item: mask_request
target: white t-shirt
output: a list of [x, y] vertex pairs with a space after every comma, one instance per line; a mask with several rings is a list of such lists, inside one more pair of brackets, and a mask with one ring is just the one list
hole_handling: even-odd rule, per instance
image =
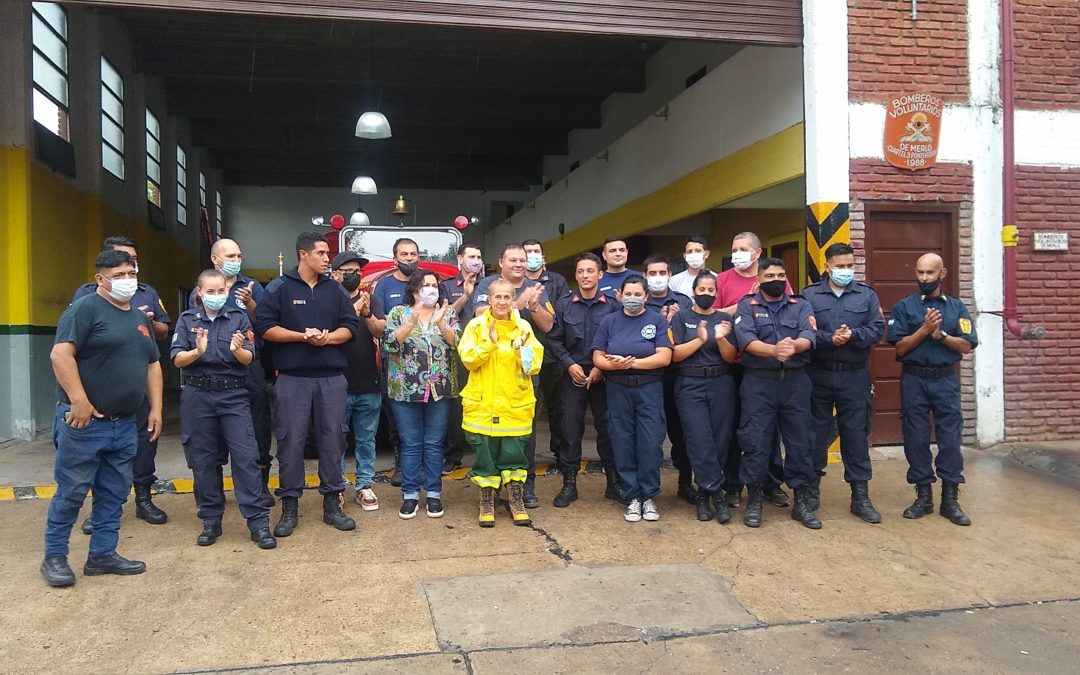
[[[693, 298], [693, 283], [697, 276], [702, 270], [692, 273], [689, 269], [672, 276], [669, 280], [669, 289], [675, 292], [680, 293], [688, 297]], [[714, 271], [708, 270], [711, 274], [716, 275]]]

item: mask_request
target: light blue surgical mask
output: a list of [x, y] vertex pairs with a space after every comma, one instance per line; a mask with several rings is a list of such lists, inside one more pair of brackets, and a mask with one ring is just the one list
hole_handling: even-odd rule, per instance
[[832, 269], [830, 272], [830, 280], [838, 286], [847, 286], [854, 280], [855, 274], [854, 269]]
[[235, 277], [242, 270], [242, 263], [238, 261], [227, 261], [222, 264], [221, 271], [227, 278]]
[[526, 344], [520, 347], [519, 352], [521, 359], [523, 372], [528, 374], [532, 367], [534, 355], [533, 349], [530, 345]]
[[527, 253], [526, 266], [531, 273], [539, 270], [543, 267], [543, 258], [542, 254], [536, 253]]
[[228, 299], [228, 295], [224, 294], [220, 295], [202, 295], [202, 305], [208, 310], [216, 313], [220, 311], [225, 305]]

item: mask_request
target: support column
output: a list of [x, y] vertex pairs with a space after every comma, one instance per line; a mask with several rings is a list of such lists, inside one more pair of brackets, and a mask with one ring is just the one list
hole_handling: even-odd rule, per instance
[[824, 250], [833, 243], [851, 241], [848, 209], [849, 195], [848, 104], [848, 34], [846, 2], [836, 0], [806, 0], [803, 4], [804, 32], [803, 54], [806, 184], [806, 256], [807, 282], [812, 283], [820, 280], [824, 267]]

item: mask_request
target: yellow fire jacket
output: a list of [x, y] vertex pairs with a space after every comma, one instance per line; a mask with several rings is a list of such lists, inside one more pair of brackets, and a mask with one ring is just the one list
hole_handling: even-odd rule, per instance
[[[536, 402], [531, 377], [539, 372], [543, 356], [543, 346], [537, 341], [531, 325], [519, 316], [517, 309], [511, 309], [511, 320], [496, 321], [488, 311], [473, 318], [465, 328], [457, 348], [458, 356], [469, 372], [468, 383], [461, 392], [463, 415], [462, 428], [467, 432], [491, 436], [523, 436], [531, 433]], [[528, 371], [524, 372], [521, 353], [511, 344], [522, 335], [528, 335], [525, 345], [532, 348], [532, 359]], [[492, 342], [489, 334], [491, 323], [495, 323], [498, 341]]]

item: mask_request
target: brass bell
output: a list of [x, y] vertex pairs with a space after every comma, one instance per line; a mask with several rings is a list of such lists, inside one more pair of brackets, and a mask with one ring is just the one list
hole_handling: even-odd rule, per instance
[[399, 195], [399, 197], [395, 200], [392, 212], [394, 216], [403, 217], [410, 215], [411, 211], [409, 207], [408, 202], [403, 196]]

